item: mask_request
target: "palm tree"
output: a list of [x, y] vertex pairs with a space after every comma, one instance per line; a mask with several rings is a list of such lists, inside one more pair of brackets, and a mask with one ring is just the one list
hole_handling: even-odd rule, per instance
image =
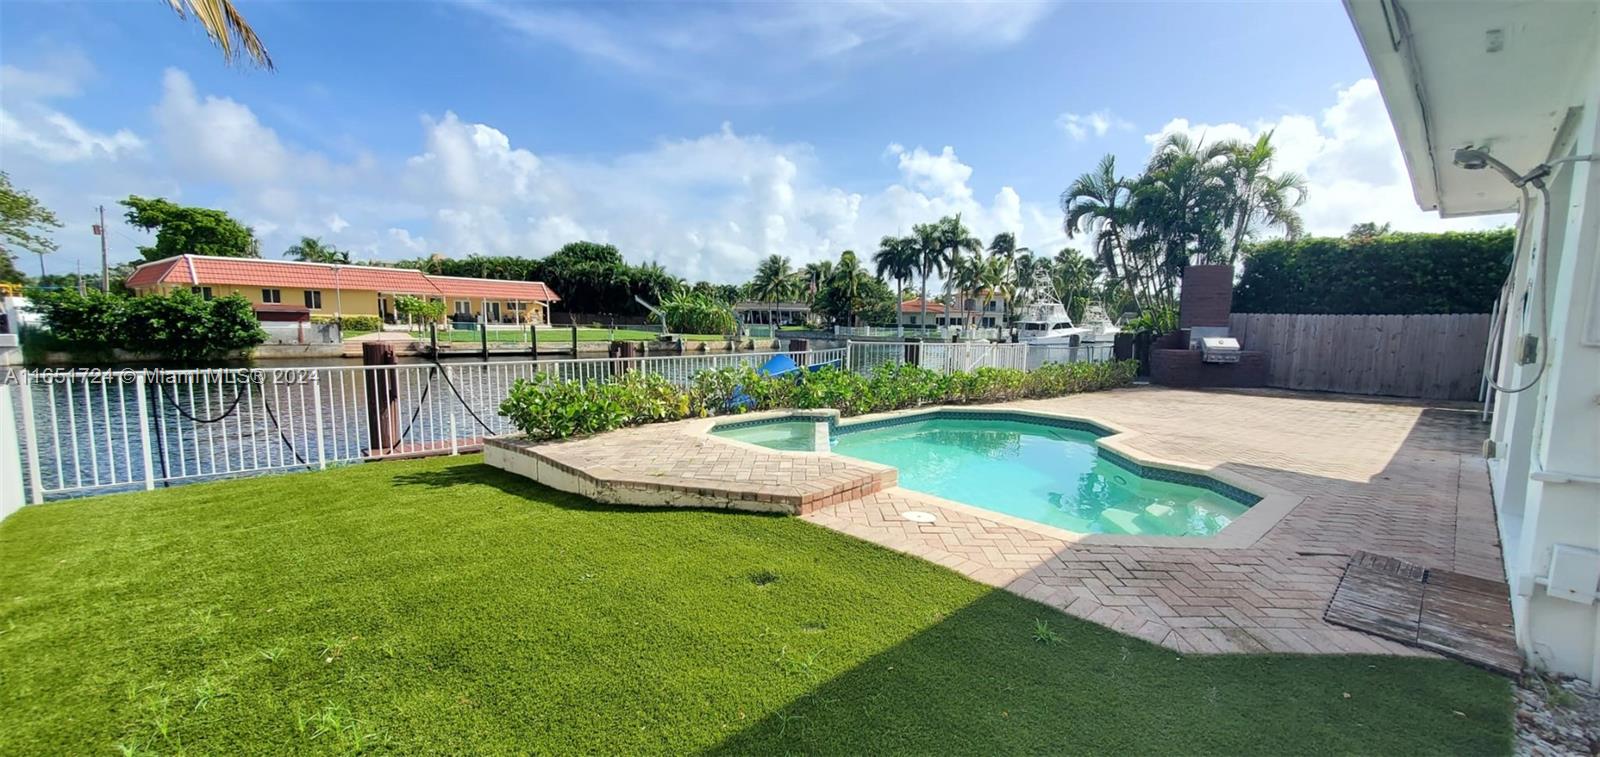
[[930, 274], [936, 273], [941, 277], [945, 275], [947, 260], [940, 242], [938, 224], [916, 224], [913, 228], [913, 236], [916, 252], [916, 270], [921, 279], [920, 292], [921, 307], [919, 325], [924, 330], [928, 327], [927, 310], [928, 289], [926, 284]]
[[1131, 182], [1117, 175], [1114, 155], [1107, 154], [1101, 160], [1094, 171], [1081, 175], [1063, 192], [1060, 202], [1064, 215], [1063, 227], [1069, 238], [1081, 232], [1092, 235], [1096, 256], [1111, 278], [1125, 278], [1132, 289], [1140, 289], [1140, 272], [1124, 264], [1127, 260], [1127, 226], [1132, 224], [1131, 203]]
[[878, 278], [890, 278], [896, 282], [896, 313], [897, 335], [903, 337], [904, 333], [902, 313], [898, 303], [903, 300], [904, 282], [916, 275], [918, 250], [915, 239], [907, 237], [883, 236], [880, 241], [880, 247], [874, 258]]
[[1041, 269], [1048, 270], [1050, 263], [1047, 258], [1036, 258], [1030, 253], [1021, 253], [1013, 262], [1013, 303], [1018, 305], [1031, 303], [1035, 292], [1035, 280]]
[[1056, 288], [1058, 296], [1063, 296], [1067, 299], [1063, 304], [1075, 319], [1081, 315], [1082, 307], [1074, 308], [1079, 293], [1090, 291], [1098, 274], [1097, 266], [1094, 260], [1083, 256], [1074, 248], [1062, 248], [1055, 257], [1052, 266], [1052, 283]]
[[1307, 199], [1307, 182], [1303, 176], [1289, 171], [1275, 176], [1271, 173], [1276, 152], [1271, 143], [1273, 132], [1268, 131], [1259, 136], [1254, 143], [1231, 142], [1224, 144], [1229, 152], [1223, 172], [1223, 178], [1231, 196], [1232, 233], [1227, 263], [1236, 260], [1244, 243], [1255, 230], [1277, 226], [1283, 228], [1289, 239], [1296, 239], [1303, 232], [1303, 223], [1296, 209]]
[[975, 275], [978, 291], [986, 293], [983, 298], [983, 308], [986, 312], [990, 302], [998, 302], [1002, 305], [997, 316], [997, 331], [1003, 331], [1005, 327], [1005, 315], [1004, 302], [1005, 296], [1011, 292], [1012, 283], [1011, 272], [1011, 261], [1001, 256], [992, 255], [986, 259], [977, 259]]
[[167, 0], [170, 7], [183, 19], [192, 15], [202, 27], [209, 38], [221, 49], [224, 59], [230, 64], [235, 62], [242, 56], [247, 57], [256, 65], [267, 70], [274, 70], [274, 65], [264, 44], [247, 21], [230, 0]]
[[839, 261], [832, 274], [831, 285], [837, 295], [842, 298], [847, 314], [846, 323], [853, 326], [859, 305], [861, 282], [870, 276], [861, 266], [855, 252], [851, 250], [845, 250], [841, 255]]
[[309, 262], [335, 264], [350, 264], [350, 258], [348, 252], [331, 245], [325, 244], [319, 238], [303, 236], [300, 241], [286, 249], [282, 256], [304, 262]]
[[[955, 272], [970, 265], [962, 263], [963, 253], [970, 252], [977, 256], [981, 255], [983, 248], [981, 240], [971, 234], [970, 230], [962, 223], [960, 213], [942, 218], [936, 223], [938, 244], [943, 251], [946, 268], [950, 270], [953, 276]], [[951, 282], [946, 280], [946, 293], [948, 296]]]
[[824, 259], [816, 262], [806, 264], [799, 275], [804, 280], [807, 291], [803, 295], [808, 302], [813, 301], [817, 295], [826, 285], [832, 277], [834, 266], [833, 261]]
[[[958, 254], [951, 265], [947, 285], [954, 288], [956, 295], [962, 306], [964, 327], [970, 327], [978, 304], [979, 294], [984, 287], [984, 276], [988, 261], [983, 257], [981, 252], [976, 252], [970, 256]], [[966, 306], [968, 300], [972, 300], [974, 307], [970, 308]]]
[[775, 253], [761, 262], [753, 279], [751, 294], [754, 299], [764, 302], [780, 302], [788, 298], [792, 292], [794, 280], [790, 259]]

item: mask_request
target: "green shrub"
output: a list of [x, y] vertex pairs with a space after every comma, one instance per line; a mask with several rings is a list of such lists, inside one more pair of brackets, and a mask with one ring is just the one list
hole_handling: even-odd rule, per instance
[[184, 289], [165, 295], [148, 295], [136, 297], [92, 291], [80, 295], [71, 289], [38, 296], [37, 300], [41, 318], [50, 335], [38, 340], [82, 358], [103, 358], [113, 349], [156, 355], [178, 362], [197, 362], [225, 357], [261, 344], [266, 338], [250, 303], [238, 294], [207, 300]]
[[329, 315], [311, 315], [311, 321], [317, 323], [338, 323], [342, 331], [355, 332], [373, 332], [382, 330], [382, 321], [378, 316], [356, 315], [333, 316]]
[[1244, 313], [1386, 314], [1489, 313], [1509, 269], [1514, 233], [1509, 229], [1479, 232], [1391, 233], [1359, 238], [1306, 238], [1294, 241], [1276, 240], [1246, 250], [1244, 270], [1234, 292], [1234, 311]]
[[864, 375], [831, 367], [783, 376], [765, 376], [748, 366], [708, 370], [696, 374], [686, 387], [679, 387], [656, 373], [630, 372], [609, 381], [565, 381], [545, 373], [515, 383], [498, 412], [531, 437], [557, 439], [612, 430], [620, 427], [718, 414], [791, 408], [804, 409], [834, 408], [846, 416], [931, 405], [981, 403], [1057, 396], [1129, 385], [1138, 367], [1134, 360], [1103, 363], [1046, 364], [1031, 372], [1009, 369], [987, 368], [943, 375], [915, 365], [885, 364]]
[[737, 329], [737, 322], [731, 309], [728, 305], [706, 294], [687, 290], [662, 302], [660, 309], [664, 315], [669, 331], [681, 334], [733, 334]]

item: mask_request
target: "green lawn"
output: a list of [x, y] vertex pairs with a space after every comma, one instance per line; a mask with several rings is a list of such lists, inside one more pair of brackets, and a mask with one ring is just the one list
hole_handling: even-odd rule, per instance
[[[1484, 754], [1510, 751], [1511, 707], [1508, 682], [1453, 662], [1372, 657], [1184, 656], [969, 581], [942, 568], [789, 518], [691, 510], [612, 508], [549, 490], [464, 457], [387, 463], [26, 507], [0, 525], [0, 754], [109, 754], [124, 746], [155, 753], [219, 754], [374, 751], [403, 753], [650, 752], [1287, 754], [1292, 753]], [[1035, 640], [1041, 622], [1059, 641]]]
[[[658, 336], [656, 332], [632, 329], [617, 329], [580, 327], [577, 331], [579, 342], [599, 342], [615, 340], [626, 341], [655, 341]], [[529, 330], [524, 329], [492, 329], [488, 331], [488, 340], [492, 343], [529, 343]], [[560, 345], [569, 343], [572, 337], [570, 328], [557, 326], [553, 327], [541, 327], [537, 330], [540, 344]], [[478, 330], [448, 330], [441, 328], [438, 333], [441, 342], [480, 344], [481, 338]], [[721, 341], [728, 338], [722, 335], [679, 335], [686, 341]], [[427, 332], [412, 332], [413, 337], [423, 340], [429, 339]]]

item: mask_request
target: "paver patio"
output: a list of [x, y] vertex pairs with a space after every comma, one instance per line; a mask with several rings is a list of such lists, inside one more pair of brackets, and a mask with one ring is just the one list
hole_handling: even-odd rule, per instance
[[[1158, 459], [1231, 471], [1304, 497], [1303, 501], [1250, 546], [1230, 549], [1092, 545], [1073, 541], [903, 488], [852, 488], [851, 480], [870, 477], [874, 469], [828, 454], [777, 453], [704, 435], [705, 423], [685, 422], [636, 428], [540, 448], [541, 452], [579, 470], [598, 471], [637, 484], [780, 490], [829, 491], [828, 499], [802, 511], [809, 521], [930, 560], [972, 577], [1184, 653], [1257, 652], [1428, 654], [1399, 644], [1325, 623], [1321, 618], [1350, 555], [1362, 550], [1496, 581], [1504, 581], [1488, 486], [1479, 447], [1484, 431], [1474, 411], [1378, 400], [1269, 391], [1203, 392], [1144, 387], [1005, 405], [1108, 421], [1131, 432], [1119, 438], [1129, 447]], [[913, 522], [900, 515], [909, 510], [932, 512], [934, 523]]]

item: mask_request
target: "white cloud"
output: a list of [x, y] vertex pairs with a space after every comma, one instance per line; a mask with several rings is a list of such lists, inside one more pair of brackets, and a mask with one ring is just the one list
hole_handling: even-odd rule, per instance
[[335, 233], [341, 232], [350, 226], [350, 223], [343, 218], [337, 213], [333, 213], [325, 218], [324, 222], [331, 231]]
[[1082, 142], [1092, 138], [1104, 137], [1112, 131], [1130, 131], [1135, 127], [1132, 123], [1117, 116], [1108, 109], [1102, 109], [1086, 114], [1064, 112], [1058, 116], [1056, 123], [1073, 141]]
[[103, 158], [114, 161], [145, 149], [144, 141], [126, 128], [109, 134], [88, 130], [66, 114], [38, 105], [29, 105], [14, 112], [0, 107], [0, 147], [27, 151], [39, 158], [56, 164]]
[[1144, 139], [1153, 147], [1169, 134], [1182, 133], [1211, 142], [1231, 139], [1253, 140], [1262, 132], [1273, 131], [1277, 170], [1299, 172], [1308, 179], [1308, 200], [1300, 209], [1309, 233], [1319, 235], [1342, 235], [1354, 224], [1362, 222], [1391, 223], [1396, 229], [1418, 231], [1489, 228], [1512, 222], [1508, 215], [1444, 220], [1432, 212], [1418, 209], [1399, 147], [1374, 79], [1363, 79], [1337, 92], [1335, 102], [1317, 117], [1295, 114], [1245, 125], [1238, 123], [1202, 124], [1178, 117]]
[[934, 3], [771, 2], [704, 5], [607, 5], [603, 11], [548, 5], [463, 0], [461, 5], [490, 21], [495, 32], [509, 31], [542, 47], [558, 45], [599, 67], [655, 84], [670, 96], [726, 102], [764, 102], [798, 99], [825, 89], [853, 67], [913, 51], [937, 50], [952, 52], [1005, 46], [1019, 41], [1055, 7], [1041, 0], [999, 3], [964, 0]]

